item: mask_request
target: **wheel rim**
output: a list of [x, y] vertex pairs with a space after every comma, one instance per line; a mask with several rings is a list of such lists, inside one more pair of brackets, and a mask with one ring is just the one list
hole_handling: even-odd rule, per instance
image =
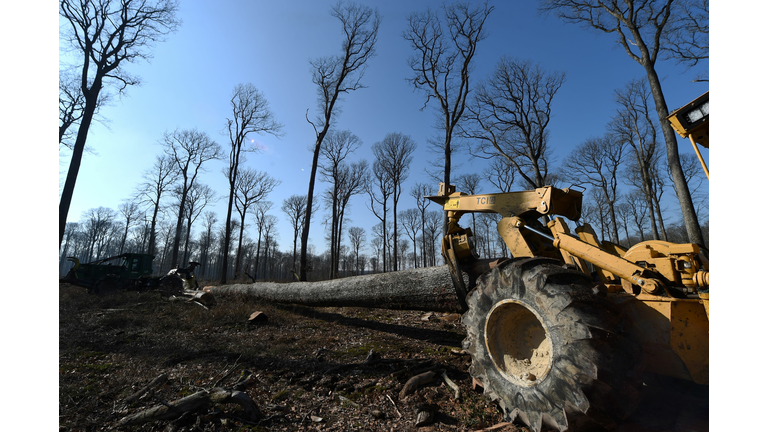
[[541, 318], [536, 312], [520, 302], [513, 300], [502, 300], [493, 306], [487, 317], [485, 327], [485, 343], [489, 356], [495, 367], [506, 379], [520, 386], [534, 386], [545, 378], [552, 366], [552, 346], [549, 334], [543, 324]]

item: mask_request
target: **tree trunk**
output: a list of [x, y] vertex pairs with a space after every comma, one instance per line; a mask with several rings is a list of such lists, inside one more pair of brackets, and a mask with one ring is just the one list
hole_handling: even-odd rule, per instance
[[96, 80], [92, 86], [91, 90], [82, 92], [86, 98], [86, 104], [81, 122], [73, 149], [71, 161], [61, 196], [59, 210], [59, 229], [60, 233], [59, 248], [63, 240], [68, 214], [86, 142], [89, 129], [96, 109], [99, 91], [101, 87], [101, 79], [97, 76]]
[[448, 267], [444, 265], [397, 272], [382, 273], [315, 282], [276, 283], [262, 282], [251, 284], [234, 284], [211, 287], [211, 292], [217, 296], [231, 294], [243, 295], [257, 300], [317, 307], [363, 307], [402, 310], [419, 310], [449, 312], [456, 312], [461, 310], [453, 285]]
[[676, 135], [667, 118], [669, 113], [658, 76], [653, 66], [646, 64], [645, 66], [657, 113], [666, 144], [666, 154], [672, 178], [675, 184], [675, 189], [681, 208], [682, 216], [690, 242], [703, 245], [704, 244], [702, 232], [696, 214], [695, 209], [680, 162]]
[[316, 143], [313, 156], [313, 161], [308, 188], [306, 213], [302, 230], [301, 239], [300, 272], [299, 276], [301, 281], [307, 281], [307, 253], [309, 233], [310, 228], [313, 202], [315, 179], [319, 157], [320, 149], [321, 144], [327, 130], [327, 126], [328, 122], [326, 120], [326, 125], [322, 131], [316, 136]]

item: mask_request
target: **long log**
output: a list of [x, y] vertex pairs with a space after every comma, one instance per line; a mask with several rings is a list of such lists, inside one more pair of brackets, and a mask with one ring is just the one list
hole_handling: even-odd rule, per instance
[[361, 307], [400, 310], [417, 310], [443, 312], [456, 312], [461, 310], [447, 265], [439, 266], [359, 276], [323, 281], [282, 283], [258, 282], [250, 284], [233, 284], [210, 287], [210, 291], [217, 296], [238, 294], [259, 300], [316, 307]]

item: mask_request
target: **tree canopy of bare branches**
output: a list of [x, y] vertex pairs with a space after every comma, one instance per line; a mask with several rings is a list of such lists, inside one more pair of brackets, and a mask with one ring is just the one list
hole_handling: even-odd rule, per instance
[[207, 133], [192, 129], [177, 129], [172, 132], [165, 132], [162, 143], [165, 151], [178, 173], [179, 183], [179, 202], [176, 229], [173, 245], [171, 261], [171, 266], [176, 269], [179, 264], [178, 257], [182, 228], [188, 195], [200, 173], [205, 171], [203, 165], [210, 160], [215, 160], [221, 158], [221, 146], [210, 138]]
[[576, 147], [562, 165], [567, 178], [575, 184], [582, 186], [587, 185], [596, 188], [601, 194], [608, 209], [611, 225], [610, 235], [613, 243], [618, 244], [619, 238], [615, 205], [619, 197], [618, 192], [619, 176], [624, 156], [625, 143], [609, 134], [588, 139]]
[[[453, 137], [454, 130], [462, 118], [470, 88], [470, 73], [473, 59], [479, 42], [487, 37], [484, 27], [485, 21], [494, 9], [485, 2], [473, 10], [469, 3], [444, 4], [442, 8], [444, 19], [432, 10], [411, 14], [408, 18], [408, 26], [402, 35], [415, 52], [408, 62], [413, 74], [408, 80], [415, 88], [422, 91], [426, 96], [424, 107], [434, 98], [439, 104], [437, 125], [443, 136], [436, 141], [435, 150], [444, 155], [443, 181], [446, 185], [450, 184], [452, 161], [451, 157], [454, 150]], [[444, 216], [444, 231], [448, 222]]]
[[660, 209], [655, 209], [654, 190], [658, 189], [654, 183], [657, 177], [654, 173], [655, 168], [654, 163], [658, 158], [658, 135], [650, 104], [651, 95], [647, 83], [641, 80], [631, 80], [624, 88], [615, 92], [615, 100], [619, 106], [616, 114], [609, 124], [609, 129], [616, 138], [626, 143], [631, 149], [630, 153], [634, 161], [630, 166], [632, 171], [627, 179], [643, 193], [649, 211], [651, 231], [654, 239], [658, 241], [661, 237], [658, 227], [660, 223]]
[[[231, 241], [231, 220], [240, 163], [245, 160], [245, 153], [261, 151], [260, 147], [251, 140], [250, 145], [246, 142], [250, 134], [268, 134], [280, 137], [283, 125], [277, 122], [266, 98], [252, 83], [236, 85], [231, 95], [230, 102], [233, 117], [225, 119], [230, 143], [229, 162], [224, 171], [229, 183], [229, 192], [227, 212], [225, 223], [225, 235], [224, 244], [229, 245]], [[222, 259], [222, 268], [221, 283], [226, 284], [228, 261], [228, 253], [225, 253]]]
[[99, 104], [101, 92], [105, 85], [114, 85], [121, 94], [128, 86], [139, 83], [138, 78], [127, 73], [124, 69], [125, 64], [149, 59], [151, 55], [150, 49], [153, 44], [163, 40], [167, 35], [176, 31], [180, 23], [176, 16], [178, 5], [175, 0], [116, 1], [104, 0], [60, 0], [59, 15], [64, 19], [65, 25], [62, 36], [63, 43], [75, 54], [81, 71], [78, 75], [82, 110], [77, 134], [72, 149], [72, 157], [62, 193], [59, 210], [59, 227], [61, 243], [89, 129]]
[[340, 2], [331, 8], [330, 14], [340, 21], [345, 37], [342, 43], [342, 55], [321, 57], [311, 61], [312, 81], [317, 86], [318, 100], [317, 98], [318, 114], [315, 121], [307, 120], [314, 129], [316, 139], [314, 147], [313, 160], [307, 195], [307, 216], [304, 220], [301, 238], [300, 281], [307, 281], [307, 251], [313, 201], [314, 188], [321, 146], [336, 114], [336, 106], [340, 96], [365, 87], [362, 83], [367, 61], [375, 55], [375, 48], [378, 36], [378, 31], [381, 20], [378, 11], [365, 6]]
[[345, 206], [351, 196], [361, 191], [363, 186], [362, 179], [365, 172], [353, 172], [344, 161], [350, 154], [355, 152], [362, 144], [362, 140], [350, 131], [329, 131], [321, 145], [321, 155], [323, 159], [318, 168], [321, 176], [325, 181], [331, 183], [331, 188], [328, 192], [327, 198], [331, 211], [331, 240], [330, 244], [331, 278], [337, 277], [339, 258], [339, 249], [341, 245], [343, 214]]
[[145, 172], [143, 176], [144, 181], [140, 185], [137, 194], [137, 198], [139, 202], [150, 206], [152, 210], [149, 241], [147, 246], [146, 253], [151, 254], [155, 254], [156, 242], [156, 230], [161, 204], [161, 200], [165, 194], [176, 181], [179, 172], [175, 168], [172, 160], [167, 155], [163, 154], [156, 157], [153, 168]]
[[[666, 158], [669, 165], [684, 223], [691, 242], [704, 245], [704, 240], [691, 196], [680, 161], [676, 134], [667, 120], [669, 111], [659, 76], [656, 69], [656, 64], [660, 53], [666, 51], [674, 53], [675, 45], [671, 45], [670, 32], [690, 28], [679, 25], [690, 18], [681, 6], [691, 4], [686, 0], [625, 0], [621, 2], [596, 0], [540, 0], [540, 10], [553, 13], [566, 22], [580, 24], [592, 29], [612, 35], [631, 58], [643, 67], [654, 100], [657, 116], [666, 144]], [[701, 53], [709, 50], [701, 46]], [[697, 27], [689, 27], [695, 31]]]
[[426, 245], [425, 241], [426, 217], [426, 210], [430, 202], [425, 197], [430, 195], [430, 188], [428, 184], [424, 183], [417, 183], [411, 189], [410, 194], [415, 200], [420, 219], [422, 236], [421, 246], [422, 262], [423, 267], [427, 267]]
[[265, 199], [281, 182], [264, 172], [258, 171], [249, 167], [245, 167], [238, 175], [235, 191], [235, 206], [241, 221], [239, 232], [237, 249], [235, 263], [235, 277], [237, 278], [240, 274], [242, 254], [242, 247], [247, 211], [252, 205], [257, 204]]
[[552, 116], [552, 101], [565, 81], [565, 74], [558, 72], [548, 73], [529, 61], [514, 59], [504, 56], [499, 61], [490, 77], [480, 83], [473, 99], [467, 110], [469, 121], [462, 129], [463, 136], [477, 140], [478, 146], [472, 153], [484, 158], [500, 156], [506, 161], [506, 165], [512, 166], [524, 181], [527, 187], [532, 189], [544, 186], [549, 183], [548, 127]]
[[[408, 178], [410, 165], [413, 158], [412, 155], [416, 148], [416, 144], [410, 136], [399, 133], [388, 133], [382, 141], [374, 143], [372, 147], [373, 152], [376, 158], [376, 162], [381, 167], [383, 174], [390, 179], [386, 183], [390, 185], [392, 189], [391, 195], [393, 200], [393, 241], [396, 246], [398, 244], [397, 215], [397, 206], [402, 190], [402, 183]], [[398, 261], [397, 248], [395, 248], [393, 255], [393, 269], [398, 270]]]
[[305, 195], [292, 195], [284, 200], [281, 209], [288, 217], [292, 228], [293, 228], [293, 251], [292, 268], [295, 273], [296, 271], [296, 267], [297, 241], [300, 230], [303, 224], [303, 220], [306, 214], [307, 196]]

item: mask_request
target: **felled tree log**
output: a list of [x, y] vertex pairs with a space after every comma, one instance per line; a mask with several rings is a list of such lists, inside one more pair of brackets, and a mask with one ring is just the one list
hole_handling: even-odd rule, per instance
[[324, 281], [281, 283], [259, 282], [251, 284], [234, 284], [210, 287], [210, 291], [216, 295], [240, 294], [259, 300], [316, 307], [360, 307], [402, 310], [418, 310], [444, 312], [455, 312], [461, 310], [453, 285], [448, 267], [444, 265], [403, 271], [357, 276]]

